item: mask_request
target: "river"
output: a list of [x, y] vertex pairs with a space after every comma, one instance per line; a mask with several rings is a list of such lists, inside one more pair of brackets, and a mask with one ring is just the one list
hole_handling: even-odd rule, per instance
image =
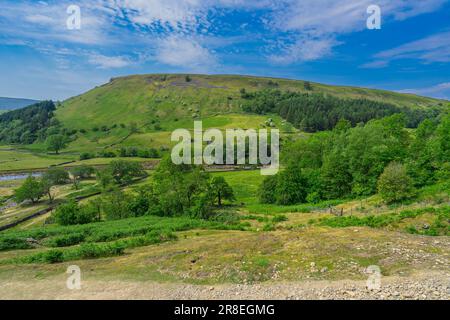
[[34, 177], [40, 177], [42, 176], [42, 172], [33, 172], [31, 173], [24, 173], [8, 174], [0, 175], [0, 181], [9, 181], [20, 180], [25, 179], [30, 175]]

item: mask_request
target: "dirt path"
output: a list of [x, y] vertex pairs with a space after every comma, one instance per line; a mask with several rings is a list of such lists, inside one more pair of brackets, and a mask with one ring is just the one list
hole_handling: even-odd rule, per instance
[[128, 281], [102, 281], [92, 280], [82, 281], [82, 290], [70, 290], [66, 288], [66, 278], [58, 277], [53, 280], [9, 281], [0, 282], [0, 299], [157, 299], [215, 299], [238, 299], [289, 299], [293, 300], [300, 299], [433, 299], [450, 300], [450, 272], [429, 272], [406, 277], [386, 277], [381, 279], [381, 286], [379, 290], [369, 291], [366, 287], [366, 281], [312, 281], [281, 283], [268, 283], [252, 285], [229, 285], [208, 286], [183, 284]]

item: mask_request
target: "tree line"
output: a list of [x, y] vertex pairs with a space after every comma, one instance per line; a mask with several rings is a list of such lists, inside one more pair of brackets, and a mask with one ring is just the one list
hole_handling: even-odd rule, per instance
[[57, 207], [53, 216], [56, 222], [63, 225], [92, 223], [104, 219], [113, 220], [146, 215], [167, 216], [188, 216], [205, 219], [213, 218], [217, 209], [223, 207], [225, 201], [231, 201], [235, 199], [233, 190], [223, 177], [213, 177], [201, 167], [190, 165], [174, 165], [169, 157], [159, 164], [150, 183], [137, 187], [132, 192], [124, 192], [121, 187], [129, 185], [137, 178], [146, 177], [146, 173], [139, 162], [119, 160], [112, 161], [107, 167], [97, 170], [92, 167], [86, 166], [75, 167], [68, 170], [61, 168], [51, 168], [40, 178], [29, 176], [19, 188], [15, 190], [15, 199], [19, 202], [28, 201], [35, 203], [46, 195], [51, 203], [54, 199], [52, 187], [73, 182], [73, 189], [79, 189], [80, 181], [95, 176], [98, 186], [102, 192], [99, 197], [84, 204], [77, 203], [73, 200], [65, 202]]
[[443, 115], [435, 121], [426, 118], [413, 133], [405, 129], [406, 122], [405, 115], [396, 114], [379, 120], [372, 120], [364, 125], [358, 125], [353, 128], [348, 120], [340, 120], [332, 131], [325, 131], [290, 143], [284, 153], [285, 169], [276, 176], [267, 177], [260, 188], [259, 195], [261, 203], [275, 203], [284, 205], [308, 202], [318, 202], [324, 200], [367, 196], [379, 193], [387, 203], [400, 202], [414, 197], [416, 189], [441, 182], [447, 183], [446, 188], [450, 189], [450, 114]]
[[395, 105], [366, 99], [344, 99], [329, 95], [325, 95], [316, 93], [307, 93], [285, 92], [275, 89], [266, 89], [248, 94], [245, 90], [241, 90], [241, 96], [245, 102], [243, 106], [243, 111], [260, 114], [276, 113], [299, 129], [306, 132], [315, 132], [333, 129], [340, 119], [347, 119], [353, 127], [360, 123], [366, 123], [370, 120], [374, 119], [378, 119], [398, 113], [402, 113], [406, 115], [406, 125], [411, 128], [415, 128], [421, 122], [427, 118], [436, 118], [439, 114], [439, 108], [421, 109], [414, 109], [399, 107]]
[[11, 111], [0, 115], [0, 141], [4, 143], [30, 144], [39, 139], [44, 140], [47, 136], [47, 129], [52, 125], [52, 121], [56, 107], [52, 101], [43, 101], [21, 109]]

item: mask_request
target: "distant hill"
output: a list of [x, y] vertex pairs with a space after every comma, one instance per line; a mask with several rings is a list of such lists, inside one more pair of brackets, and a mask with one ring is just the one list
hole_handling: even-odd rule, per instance
[[25, 107], [36, 103], [40, 101], [36, 100], [26, 99], [16, 98], [12, 98], [0, 97], [0, 113], [2, 109], [3, 110], [13, 110]]
[[277, 114], [260, 114], [244, 112], [244, 104], [253, 102], [242, 98], [244, 92], [248, 94], [267, 89], [277, 89], [284, 92], [309, 93], [350, 100], [365, 99], [378, 103], [387, 104], [408, 110], [420, 112], [424, 110], [449, 108], [448, 101], [382, 90], [342, 86], [334, 86], [298, 80], [233, 75], [150, 74], [152, 75], [135, 75], [111, 79], [110, 82], [58, 104], [55, 114], [58, 121], [70, 132], [76, 132], [68, 150], [73, 152], [99, 150], [109, 146], [139, 146], [168, 147], [171, 133], [176, 128], [192, 128], [194, 119], [202, 119], [204, 128], [260, 128], [269, 119], [273, 119], [275, 125], [284, 131], [295, 130], [290, 122], [284, 120]]
[[[179, 121], [192, 119], [196, 115], [202, 118], [220, 114], [242, 113], [241, 89], [251, 92], [266, 89], [276, 89], [295, 92], [307, 92], [304, 81], [261, 77], [222, 75], [186, 75], [174, 74], [166, 75], [154, 74], [152, 75], [136, 75], [111, 79], [109, 83], [95, 88], [83, 94], [64, 101], [57, 111], [56, 116], [66, 127], [76, 129], [86, 129], [122, 123], [128, 124], [132, 122], [142, 125], [160, 120], [166, 129], [169, 121], [173, 125], [180, 126]], [[367, 99], [378, 102], [414, 109], [421, 109], [444, 104], [448, 105], [448, 101], [388, 91], [354, 87], [334, 86], [308, 82], [312, 87], [310, 92], [350, 99]]]

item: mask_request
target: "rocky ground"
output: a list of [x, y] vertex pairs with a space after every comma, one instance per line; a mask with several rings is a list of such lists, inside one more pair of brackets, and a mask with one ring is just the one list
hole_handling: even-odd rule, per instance
[[272, 299], [294, 300], [327, 299], [339, 300], [346, 299], [364, 299], [377, 300], [381, 299], [398, 300], [450, 300], [450, 272], [431, 272], [404, 277], [391, 277], [381, 278], [380, 289], [368, 290], [366, 281], [309, 281], [282, 283], [275, 282], [252, 285], [229, 285], [209, 286], [166, 283], [115, 281], [83, 281], [81, 290], [68, 290], [65, 285], [65, 278], [60, 278], [22, 282], [18, 281], [11, 282], [3, 281], [0, 285], [0, 299], [173, 299], [177, 300], [186, 299], [202, 299], [225, 300], [255, 299], [259, 300]]

